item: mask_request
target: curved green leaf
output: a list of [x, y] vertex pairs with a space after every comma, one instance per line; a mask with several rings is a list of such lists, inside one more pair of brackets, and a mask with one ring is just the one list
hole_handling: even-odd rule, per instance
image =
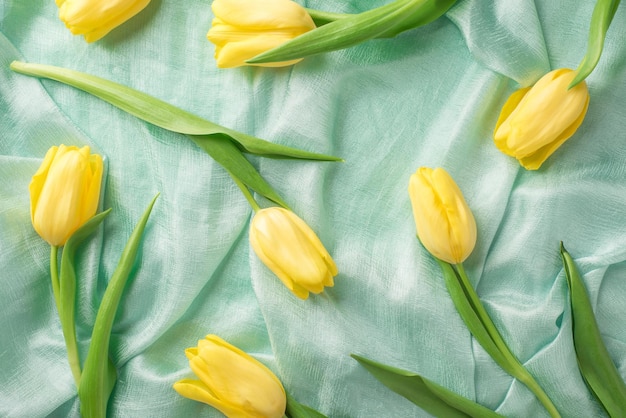
[[574, 346], [580, 371], [588, 386], [606, 410], [610, 417], [626, 417], [626, 386], [615, 366], [605, 346], [584, 284], [574, 261], [561, 242], [561, 254], [570, 294], [573, 329]]
[[340, 15], [331, 16], [328, 20], [335, 19], [327, 24], [305, 33], [273, 49], [258, 55], [247, 61], [249, 63], [262, 63], [288, 61], [320, 53], [328, 52], [353, 46], [365, 41], [378, 37], [388, 37], [429, 22], [437, 18], [447, 11], [456, 0], [397, 0], [388, 4], [359, 14], [349, 15], [339, 18]]
[[461, 396], [419, 375], [408, 371], [385, 365], [351, 353], [351, 357], [356, 360], [377, 379], [388, 388], [404, 397], [430, 414], [443, 418], [489, 418], [502, 417], [501, 415], [475, 402]]
[[602, 53], [605, 37], [620, 2], [620, 0], [598, 0], [595, 6], [592, 14], [588, 42], [587, 51], [581, 62], [576, 70], [575, 76], [572, 82], [570, 83], [569, 88], [573, 87], [588, 77], [595, 68], [600, 59]]
[[327, 418], [326, 416], [310, 407], [299, 403], [286, 391], [287, 402], [286, 411], [286, 416], [289, 418]]
[[123, 251], [117, 266], [109, 282], [97, 313], [92, 333], [91, 342], [85, 364], [78, 391], [80, 402], [81, 414], [87, 418], [106, 418], [106, 412], [108, 399], [115, 383], [116, 375], [115, 367], [109, 358], [109, 345], [112, 326], [123, 291], [133, 266], [142, 236], [153, 206], [158, 196], [158, 193], [153, 199], [133, 231]]
[[91, 94], [147, 122], [167, 130], [188, 135], [218, 135], [222, 140], [226, 139], [234, 141], [246, 152], [269, 157], [281, 156], [287, 158], [328, 161], [342, 161], [342, 158], [309, 152], [269, 142], [216, 124], [199, 117], [151, 96], [123, 85], [95, 76], [64, 68], [40, 64], [34, 64], [14, 61], [9, 65], [13, 71], [27, 75], [46, 78], [61, 82]]

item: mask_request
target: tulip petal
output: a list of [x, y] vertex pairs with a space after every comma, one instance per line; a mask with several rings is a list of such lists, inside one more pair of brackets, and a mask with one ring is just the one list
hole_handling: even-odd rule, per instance
[[[586, 115], [589, 103], [589, 96], [587, 99], [584, 109], [580, 114], [577, 120], [576, 120], [562, 133], [557, 137], [555, 141], [539, 149], [529, 157], [524, 157], [519, 159], [520, 164], [527, 170], [535, 170], [541, 167], [541, 166], [549, 156], [553, 154], [563, 143], [573, 135], [582, 123]], [[581, 83], [576, 86], [579, 86]]]
[[[82, 208], [81, 219], [85, 222], [89, 219], [96, 213], [102, 184], [103, 166], [103, 161], [101, 156], [97, 154], [93, 154], [87, 157], [89, 162], [88, 168], [85, 172], [86, 178], [85, 188]], [[89, 152], [89, 147], [86, 147]]]
[[516, 109], [520, 102], [531, 88], [532, 87], [527, 87], [518, 90], [511, 94], [505, 103], [498, 118], [494, 132], [494, 138], [495, 144], [502, 153], [513, 156], [513, 152], [508, 148], [506, 140], [510, 132], [511, 128], [508, 119], [512, 112]]
[[212, 9], [215, 15], [225, 22], [242, 28], [251, 27], [259, 30], [266, 29], [274, 30], [277, 29], [294, 29], [301, 28], [302, 33], [315, 28], [315, 24], [310, 16], [302, 6], [291, 0], [265, 0], [261, 1], [241, 0], [215, 0], [212, 4]]
[[35, 174], [33, 176], [29, 185], [29, 189], [31, 200], [31, 204], [30, 208], [31, 214], [31, 220], [34, 224], [34, 218], [35, 210], [37, 207], [51, 164], [54, 159], [58, 149], [58, 146], [52, 146], [47, 152], [42, 163]]
[[176, 382], [173, 386], [174, 390], [182, 396], [186, 397], [186, 398], [212, 405], [216, 400], [215, 396], [207, 386], [199, 380], [187, 379], [183, 379]]

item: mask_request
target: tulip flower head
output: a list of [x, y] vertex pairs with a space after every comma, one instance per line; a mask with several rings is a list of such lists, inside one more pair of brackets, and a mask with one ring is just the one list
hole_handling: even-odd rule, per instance
[[185, 379], [176, 382], [173, 387], [176, 392], [187, 398], [208, 404], [217, 409], [230, 418], [280, 418], [284, 416], [286, 405], [286, 393], [280, 381], [268, 368], [246, 353], [215, 335], [209, 335], [203, 340], [198, 341], [197, 347], [189, 348], [185, 352], [192, 370], [199, 380]]
[[270, 207], [258, 211], [251, 222], [250, 233], [250, 242], [256, 254], [271, 271], [298, 297], [302, 299], [307, 299], [310, 292], [321, 293], [325, 286], [334, 286], [333, 277], [338, 273], [337, 268], [332, 258], [312, 229], [301, 219], [291, 211], [277, 207]]
[[477, 230], [475, 220], [459, 188], [450, 175], [442, 168], [431, 169], [426, 167], [421, 167], [410, 177], [409, 190], [418, 237], [426, 249], [435, 257], [452, 264], [458, 264], [464, 261], [473, 250], [476, 242]]
[[149, 4], [150, 0], [56, 0], [56, 3], [59, 8], [59, 17], [65, 24], [72, 34], [84, 36], [85, 40], [89, 43], [99, 40], [115, 28], [130, 19], [142, 10]]
[[246, 64], [246, 60], [280, 45], [298, 36], [315, 28], [313, 20], [303, 7], [291, 0], [216, 0], [211, 4], [214, 15], [212, 26], [207, 35], [208, 40], [215, 45], [215, 56], [218, 68], [229, 68], [247, 65], [255, 65], [271, 67], [287, 66], [297, 63], [300, 59], [275, 63], [251, 64]]
[[512, 94], [503, 107], [494, 132], [494, 142], [500, 151], [517, 159], [524, 168], [531, 170], [538, 169], [548, 157], [558, 149], [566, 140], [572, 136], [581, 124], [585, 116], [589, 102], [589, 93], [584, 80], [569, 90], [568, 87], [575, 75], [575, 71], [568, 69], [558, 69], [545, 74], [533, 87], [521, 89]]
[[103, 162], [100, 155], [90, 153], [90, 149], [87, 145], [79, 149], [78, 147], [61, 145], [52, 147], [47, 153], [42, 164], [33, 177], [29, 187], [31, 199], [31, 218], [34, 228], [41, 237], [51, 245], [56, 246], [63, 245], [72, 234], [95, 214], [97, 209], [100, 193], [103, 168]]

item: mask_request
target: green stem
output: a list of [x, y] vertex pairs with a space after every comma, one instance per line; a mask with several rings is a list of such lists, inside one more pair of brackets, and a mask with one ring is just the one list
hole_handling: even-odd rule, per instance
[[58, 271], [58, 247], [51, 244], [50, 259], [50, 271], [52, 287], [55, 302], [59, 315], [61, 314], [60, 295], [60, 289]]
[[507, 370], [518, 380], [528, 387], [535, 395], [553, 418], [561, 416], [549, 397], [534, 378], [511, 351], [494, 324], [487, 312], [470, 282], [462, 263], [458, 263], [456, 266], [461, 285], [473, 308], [494, 343], [507, 362]]
[[[67, 285], [59, 280], [58, 254], [58, 246], [51, 246], [50, 263], [51, 277], [53, 292], [61, 325], [67, 353], [68, 361], [75, 383], [76, 387], [79, 387], [81, 373], [81, 369], [78, 349], [76, 337], [74, 316], [75, 292], [73, 291], [68, 294], [66, 289]], [[70, 285], [74, 287], [75, 283]]]
[[251, 206], [255, 212], [257, 212], [261, 209], [260, 207], [254, 198], [247, 186], [232, 173], [229, 172], [229, 173], [234, 181], [240, 189], [242, 192], [244, 196]]

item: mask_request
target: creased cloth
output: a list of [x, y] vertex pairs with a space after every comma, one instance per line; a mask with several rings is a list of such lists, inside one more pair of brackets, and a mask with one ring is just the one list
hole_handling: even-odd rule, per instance
[[[514, 353], [527, 366], [565, 417], [603, 417], [602, 409], [591, 396], [578, 372], [572, 341], [572, 322], [559, 249], [561, 240], [579, 264], [607, 347], [622, 376], [626, 378], [626, 133], [626, 9], [620, 6], [609, 30], [602, 59], [588, 80], [591, 101], [587, 116], [579, 131], [536, 172], [529, 172], [496, 150], [491, 137], [501, 105], [517, 87], [530, 85], [551, 68], [576, 67], [584, 53], [593, 2], [509, 0], [461, 0], [440, 20], [392, 39], [374, 40], [349, 49], [310, 57], [295, 66], [278, 69], [244, 68], [218, 71], [206, 36], [212, 17], [209, 1], [154, 0], [143, 12], [96, 43], [88, 44], [65, 29], [53, 1], [1, 0], [0, 5], [0, 266], [0, 417], [78, 417], [79, 406], [50, 286], [48, 247], [30, 225], [28, 183], [50, 145], [87, 145], [108, 159], [102, 207], [113, 209], [101, 228], [79, 251], [77, 322], [80, 352], [85, 357], [98, 304], [129, 234], [153, 195], [160, 192], [112, 330], [111, 355], [119, 376], [107, 409], [112, 418], [219, 417], [217, 410], [177, 395], [171, 387], [176, 380], [192, 376], [183, 351], [211, 332], [257, 357], [275, 372], [293, 397], [331, 417], [427, 417], [427, 413], [382, 386], [348, 355], [354, 353], [417, 373], [508, 417], [546, 417], [546, 413], [531, 392], [500, 369], [470, 335], [453, 306], [436, 263], [417, 241], [407, 190], [409, 176], [420, 166], [443, 167], [456, 179], [476, 217], [479, 243], [464, 265], [483, 302]], [[151, 126], [91, 96], [59, 83], [17, 75], [7, 68], [12, 60], [57, 65], [104, 77], [152, 95], [219, 124], [281, 144], [344, 157], [343, 164], [250, 158], [267, 180], [319, 235], [340, 268], [334, 287], [306, 301], [297, 300], [256, 257], [248, 244], [248, 225], [253, 212], [226, 172], [186, 137]], [[378, 6], [384, 1], [311, 1], [304, 6], [330, 11], [355, 12]]]

